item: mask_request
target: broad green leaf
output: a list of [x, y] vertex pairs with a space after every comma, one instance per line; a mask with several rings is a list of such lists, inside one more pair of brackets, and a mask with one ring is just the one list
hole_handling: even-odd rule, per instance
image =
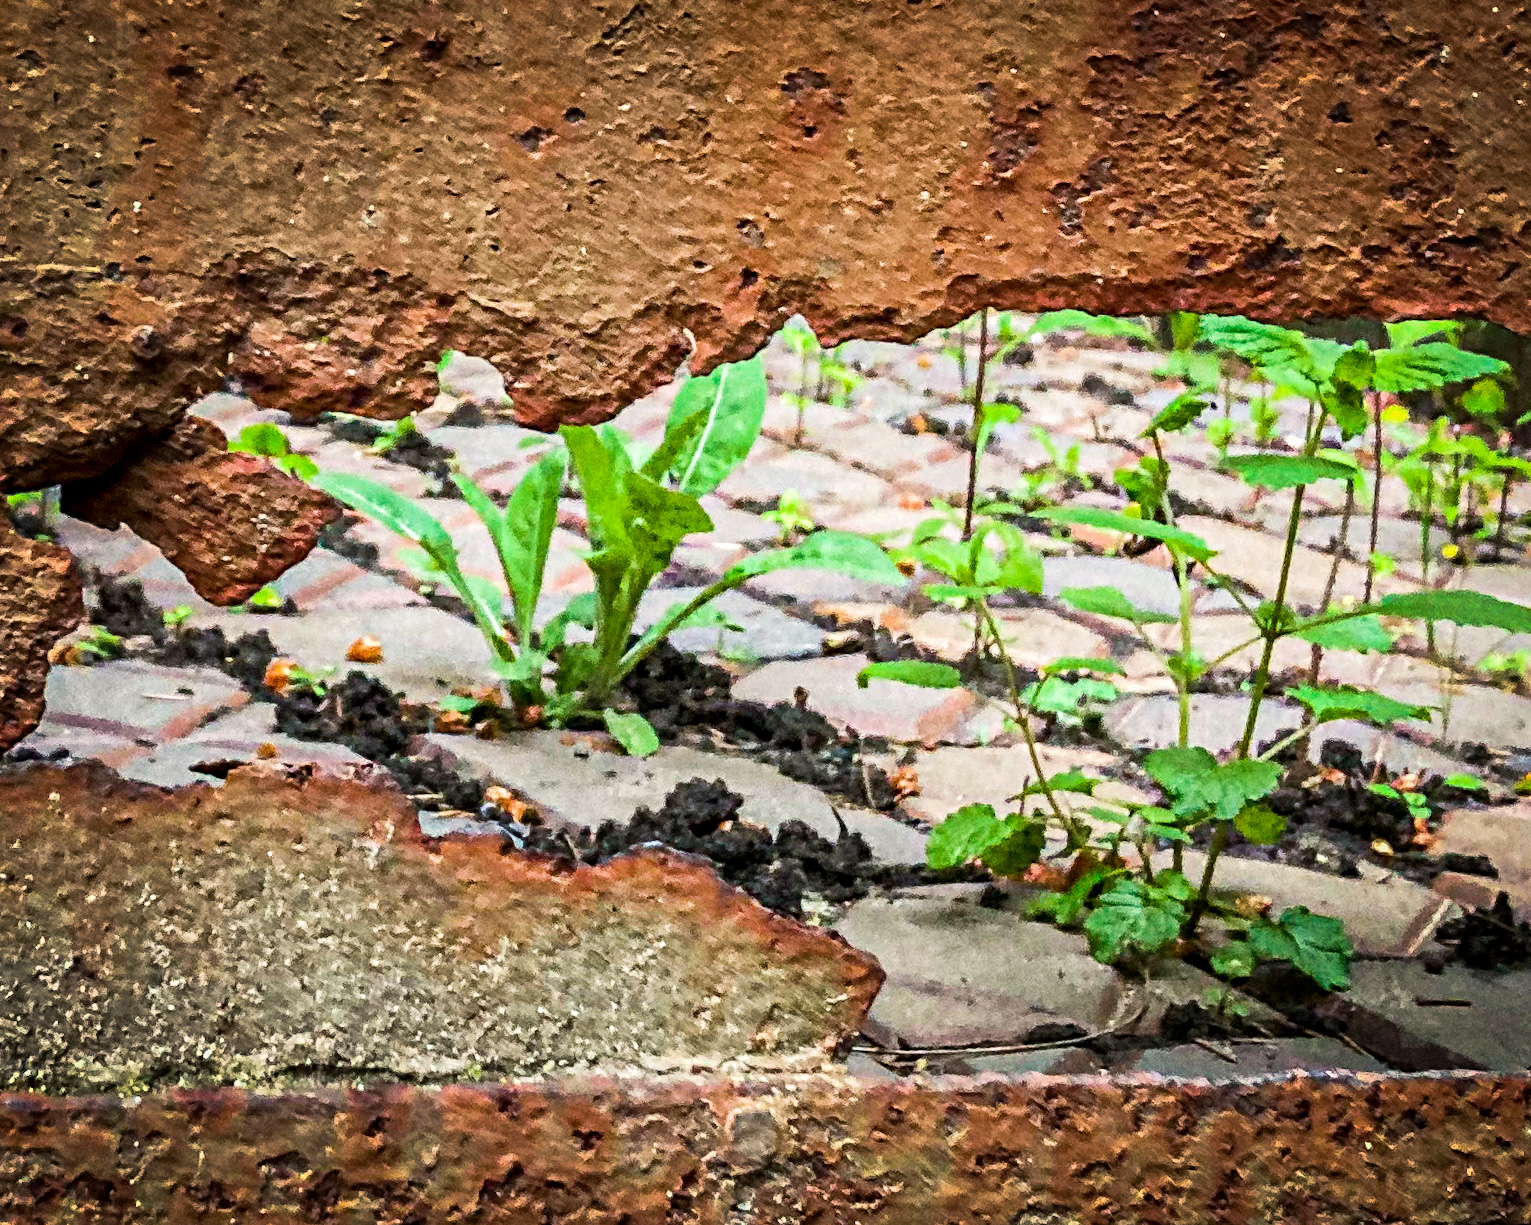
[[1124, 667], [1115, 660], [1089, 657], [1075, 657], [1065, 656], [1043, 665], [1043, 673], [1084, 672], [1091, 672], [1114, 675], [1124, 674]]
[[1474, 591], [1430, 590], [1389, 595], [1363, 611], [1433, 621], [1445, 621], [1460, 625], [1497, 628], [1516, 633], [1531, 633], [1531, 609]]
[[290, 452], [282, 456], [271, 457], [270, 462], [283, 472], [305, 482], [312, 481], [319, 471], [318, 465], [306, 455]]
[[983, 455], [986, 451], [989, 440], [995, 427], [1000, 424], [1013, 424], [1020, 420], [1021, 406], [1001, 402], [984, 404], [974, 445], [978, 454]]
[[1088, 870], [1066, 890], [1060, 893], [1046, 893], [1035, 899], [1030, 906], [1030, 914], [1035, 917], [1049, 918], [1062, 926], [1070, 926], [1074, 924], [1087, 904], [1091, 895], [1102, 883], [1120, 874], [1116, 871], [1098, 866]]
[[1262, 804], [1249, 804], [1234, 818], [1234, 827], [1247, 841], [1259, 845], [1275, 845], [1285, 832], [1288, 824], [1287, 818]]
[[1246, 804], [1261, 799], [1275, 789], [1280, 780], [1281, 768], [1278, 763], [1242, 760], [1221, 764], [1206, 750], [1198, 747], [1182, 748], [1157, 749], [1146, 756], [1144, 766], [1150, 776], [1176, 799], [1173, 810], [1177, 815], [1189, 815], [1206, 811], [1221, 819], [1232, 820], [1242, 811]]
[[1341, 921], [1331, 917], [1314, 914], [1302, 905], [1285, 910], [1276, 922], [1261, 920], [1250, 928], [1247, 937], [1252, 950], [1261, 959], [1285, 960], [1306, 974], [1325, 990], [1346, 990], [1350, 985], [1349, 969], [1354, 949]]
[[1442, 341], [1382, 350], [1376, 353], [1375, 386], [1379, 391], [1397, 393], [1434, 389], [1448, 384], [1476, 379], [1486, 376], [1504, 376], [1510, 372], [1509, 366], [1500, 360], [1464, 350]]
[[1295, 636], [1328, 649], [1362, 652], [1385, 652], [1391, 649], [1394, 638], [1376, 615], [1363, 615], [1306, 629], [1298, 627], [1294, 632]]
[[991, 805], [975, 804], [962, 807], [951, 814], [933, 830], [927, 844], [927, 864], [934, 869], [945, 869], [959, 866], [979, 857], [988, 849], [1007, 839], [1012, 831], [998, 819]]
[[1117, 618], [1143, 624], [1152, 623], [1173, 623], [1178, 619], [1174, 616], [1142, 609], [1135, 606], [1117, 589], [1108, 587], [1089, 587], [1085, 588], [1065, 588], [1059, 591], [1058, 597], [1079, 611]]
[[1274, 380], [1277, 375], [1289, 380], [1295, 377], [1309, 381], [1317, 373], [1307, 337], [1293, 330], [1257, 322], [1241, 316], [1203, 316], [1199, 337], [1219, 349], [1239, 358]]
[[660, 744], [657, 734], [652, 726], [640, 713], [619, 713], [608, 709], [603, 712], [603, 720], [608, 731], [630, 757], [641, 758], [649, 756], [658, 751]]
[[252, 609], [269, 611], [282, 609], [285, 605], [285, 598], [274, 586], [266, 585], [254, 592], [245, 603]]
[[1307, 706], [1317, 724], [1346, 718], [1360, 720], [1386, 727], [1400, 720], [1429, 720], [1431, 707], [1398, 701], [1381, 694], [1348, 686], [1334, 686], [1318, 687], [1300, 686], [1286, 690], [1287, 696]]
[[1139, 341], [1149, 348], [1157, 347], [1155, 337], [1149, 329], [1135, 320], [1103, 315], [1094, 315], [1078, 310], [1069, 309], [1043, 313], [1039, 316], [1026, 334], [1032, 336], [1067, 330], [1080, 330], [1092, 335], [1112, 337], [1125, 337]]
[[1231, 456], [1226, 461], [1226, 466], [1247, 483], [1252, 485], [1275, 490], [1307, 485], [1323, 479], [1351, 480], [1358, 474], [1355, 466], [1319, 456], [1286, 455], [1267, 453]]
[[1009, 832], [1007, 837], [987, 848], [980, 856], [980, 861], [996, 875], [1008, 877], [1020, 877], [1041, 855], [1046, 841], [1046, 827], [1044, 821], [1025, 818], [1020, 814], [1012, 814], [1002, 823]]
[[856, 678], [858, 687], [867, 688], [871, 680], [876, 679], [891, 681], [923, 688], [944, 689], [960, 687], [962, 680], [960, 672], [947, 664], [914, 660], [899, 660], [870, 663], [859, 671]]
[[[687, 440], [668, 469], [675, 478], [676, 488], [695, 497], [713, 491], [747, 456], [759, 434], [767, 399], [767, 386], [762, 357], [758, 356], [747, 361], [720, 366], [709, 375], [690, 378], [680, 387], [669, 415], [666, 432], [686, 431]], [[687, 423], [699, 419], [701, 424], [687, 428]]]
[[1357, 390], [1363, 390], [1370, 387], [1375, 374], [1376, 363], [1375, 355], [1363, 341], [1344, 350], [1336, 358], [1328, 376], [1332, 382]]
[[572, 460], [586, 504], [592, 541], [599, 550], [622, 551], [628, 540], [629, 505], [623, 489], [626, 457], [620, 453], [620, 442], [613, 436], [609, 437], [588, 426], [566, 426], [559, 429]]
[[676, 546], [686, 535], [713, 530], [713, 522], [696, 497], [688, 493], [669, 489], [639, 472], [628, 472], [624, 481], [630, 516], [628, 530], [636, 551], [644, 555], [655, 572], [666, 567]]
[[789, 548], [766, 550], [752, 555], [731, 569], [728, 576], [741, 582], [748, 578], [786, 568], [818, 568], [831, 570], [870, 582], [900, 587], [906, 580], [881, 546], [866, 537], [844, 531], [822, 530], [810, 535], [798, 544]]
[[389, 530], [416, 542], [433, 554], [455, 559], [455, 551], [449, 534], [442, 524], [420, 506], [378, 482], [360, 476], [336, 473], [321, 473], [311, 481], [315, 487], [351, 508], [377, 521]]
[[1214, 973], [1223, 978], [1234, 979], [1246, 978], [1253, 973], [1257, 962], [1255, 952], [1248, 942], [1243, 940], [1235, 940], [1214, 950], [1210, 955], [1209, 960]]
[[1084, 704], [1091, 701], [1105, 703], [1113, 702], [1119, 695], [1117, 688], [1109, 682], [1087, 677], [1072, 681], [1067, 681], [1055, 676], [1046, 676], [1040, 682], [1027, 687], [1023, 694], [1023, 699], [1031, 710], [1046, 714], [1077, 714]]
[[228, 442], [228, 451], [235, 453], [243, 453], [272, 458], [290, 454], [290, 444], [284, 432], [274, 423], [260, 422], [244, 426], [235, 437]]
[[1170, 899], [1159, 897], [1137, 880], [1125, 879], [1118, 882], [1098, 898], [1094, 909], [1083, 926], [1092, 955], [1103, 963], [1112, 964], [1134, 950], [1149, 955], [1178, 939], [1184, 908]]
[[1195, 422], [1210, 405], [1198, 388], [1179, 394], [1157, 413], [1146, 428], [1141, 433], [1140, 437], [1148, 437], [1157, 432], [1176, 432]]
[[1094, 507], [1071, 507], [1049, 507], [1037, 512], [1037, 517], [1048, 521], [1089, 526], [1159, 540], [1197, 561], [1206, 562], [1216, 553], [1205, 541], [1191, 533], [1154, 521], [1135, 518], [1118, 512]]
[[506, 573], [522, 644], [529, 643], [537, 605], [540, 598], [551, 540], [557, 522], [558, 504], [566, 473], [564, 450], [556, 448], [540, 458], [518, 483], [501, 518], [495, 541]]

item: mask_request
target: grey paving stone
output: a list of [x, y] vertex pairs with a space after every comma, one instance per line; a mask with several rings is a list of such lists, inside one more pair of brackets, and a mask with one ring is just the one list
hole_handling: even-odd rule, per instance
[[1151, 1073], [1172, 1078], [1227, 1082], [1257, 1076], [1282, 1075], [1294, 1072], [1387, 1072], [1387, 1065], [1333, 1038], [1287, 1038], [1266, 1042], [1239, 1042], [1223, 1046], [1233, 1057], [1232, 1063], [1202, 1046], [1188, 1045], [1146, 1050], [1116, 1066], [1115, 1070]]
[[[908, 815], [937, 825], [955, 810], [969, 804], [987, 803], [1000, 813], [1014, 811], [1015, 805], [1009, 800], [1035, 778], [1029, 754], [1024, 745], [971, 747], [946, 746], [918, 754], [914, 766], [920, 787], [919, 793], [904, 800], [901, 807]], [[1075, 767], [1096, 778], [1106, 778], [1117, 762], [1110, 754], [1091, 749], [1057, 748], [1041, 744], [1038, 754], [1049, 776]], [[1108, 780], [1096, 790], [1100, 800], [1147, 802], [1150, 797], [1130, 785]]]
[[1485, 855], [1498, 870], [1498, 879], [1473, 878], [1482, 888], [1474, 900], [1477, 905], [1492, 905], [1495, 895], [1502, 890], [1509, 894], [1511, 903], [1519, 910], [1531, 910], [1531, 802], [1523, 800], [1509, 806], [1456, 809], [1443, 815], [1440, 824], [1440, 840], [1433, 849], [1436, 854]]
[[[721, 627], [701, 627], [678, 630], [670, 635], [670, 641], [679, 650], [702, 654], [715, 654], [747, 662], [812, 658], [821, 654], [824, 632], [809, 621], [794, 617], [736, 590], [726, 592], [710, 605], [741, 628], [739, 632]], [[675, 604], [685, 602], [701, 592], [702, 587], [652, 588], [640, 601], [636, 631], [646, 631]]]
[[1147, 611], [1165, 614], [1178, 614], [1180, 599], [1179, 588], [1172, 573], [1165, 569], [1125, 558], [1084, 555], [1050, 558], [1044, 562], [1043, 594], [1054, 598], [1064, 588], [1111, 587], [1120, 592], [1136, 606]]
[[978, 698], [966, 689], [933, 690], [884, 680], [872, 680], [865, 689], [857, 686], [856, 676], [869, 660], [863, 654], [769, 663], [734, 684], [735, 697], [770, 704], [795, 701], [798, 689], [806, 693], [806, 705], [839, 726], [849, 728], [864, 736], [879, 736], [906, 743], [936, 744], [960, 742], [969, 719], [978, 711]]
[[1347, 1001], [1383, 1016], [1416, 1037], [1436, 1043], [1492, 1071], [1514, 1071], [1531, 1067], [1531, 975], [1528, 970], [1492, 974], [1449, 964], [1441, 974], [1431, 974], [1417, 961], [1361, 961], [1352, 966], [1352, 987], [1346, 994]]
[[49, 673], [46, 694], [46, 714], [51, 723], [128, 738], [147, 738], [160, 741], [186, 735], [217, 711], [243, 705], [248, 699], [243, 688], [222, 673], [206, 668], [170, 668], [134, 660], [114, 660], [87, 667], [54, 667]]
[[[1121, 743], [1141, 748], [1167, 747], [1178, 742], [1179, 707], [1175, 696], [1152, 695], [1147, 697], [1122, 699], [1110, 708], [1105, 717], [1107, 733]], [[1234, 748], [1241, 739], [1248, 716], [1249, 702], [1246, 697], [1205, 694], [1191, 694], [1190, 743], [1220, 754]], [[1268, 698], [1262, 703], [1256, 726], [1255, 744], [1266, 743], [1278, 735], [1295, 729], [1301, 723], [1301, 710], [1276, 698]]]
[[[830, 840], [838, 836], [839, 826], [828, 798], [818, 788], [786, 778], [772, 766], [752, 760], [683, 747], [666, 747], [647, 759], [634, 759], [602, 747], [602, 737], [576, 736], [555, 731], [531, 731], [484, 742], [473, 737], [431, 735], [427, 739], [480, 777], [511, 787], [553, 819], [592, 827], [604, 820], [627, 820], [640, 805], [657, 810], [674, 786], [696, 778], [719, 779], [744, 798], [741, 818], [777, 831], [786, 820], [799, 819]], [[883, 814], [837, 806], [848, 828], [863, 835], [879, 859], [894, 863], [924, 862], [924, 837], [917, 831]]]
[[1125, 986], [1120, 975], [1090, 958], [1083, 937], [1007, 913], [941, 899], [873, 897], [855, 903], [834, 929], [850, 943], [878, 957], [888, 978], [872, 1007], [871, 1019], [890, 1028], [912, 1046], [942, 1046], [976, 1042], [1024, 1041], [1029, 1030], [1045, 1022], [1071, 1021], [1090, 1030], [1105, 1025], [1118, 1009]]
[[503, 376], [487, 359], [455, 352], [439, 375], [442, 389], [457, 398], [488, 406], [508, 403]]
[[149, 753], [152, 746], [123, 735], [63, 724], [50, 720], [45, 714], [38, 727], [14, 746], [34, 751], [46, 757], [61, 749], [77, 760], [95, 759], [115, 768], [119, 768]]

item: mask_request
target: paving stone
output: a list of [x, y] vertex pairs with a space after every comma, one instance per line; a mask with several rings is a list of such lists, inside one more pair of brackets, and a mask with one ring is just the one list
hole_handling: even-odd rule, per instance
[[918, 831], [883, 814], [831, 803], [819, 788], [791, 780], [770, 765], [745, 758], [707, 752], [683, 746], [668, 746], [644, 760], [627, 757], [603, 743], [603, 738], [540, 730], [504, 736], [491, 742], [463, 736], [431, 735], [426, 739], [479, 776], [511, 787], [551, 819], [592, 827], [605, 820], [626, 821], [640, 805], [658, 810], [674, 786], [696, 778], [721, 780], [744, 799], [741, 818], [776, 831], [786, 820], [799, 819], [830, 840], [838, 836], [835, 807], [850, 830], [863, 834], [877, 858], [890, 863], [923, 863], [925, 837]]
[[[710, 605], [740, 627], [742, 632], [716, 627], [685, 628], [672, 633], [669, 640], [678, 649], [700, 654], [715, 654], [750, 662], [812, 658], [821, 654], [825, 634], [816, 626], [736, 590], [725, 593]], [[702, 591], [701, 587], [653, 588], [641, 599], [635, 631], [644, 632], [675, 604], [691, 599]]]
[[888, 483], [878, 476], [850, 467], [822, 454], [804, 450], [791, 451], [773, 444], [769, 446], [758, 444], [749, 462], [736, 469], [718, 488], [719, 495], [730, 502], [774, 503], [781, 494], [789, 489], [795, 491], [810, 508], [816, 522], [837, 510], [863, 509], [880, 504], [897, 502]]
[[35, 729], [13, 747], [30, 749], [46, 757], [63, 748], [76, 760], [96, 759], [111, 767], [119, 769], [150, 752], [153, 745], [126, 736], [54, 722], [45, 715]]
[[170, 668], [135, 660], [108, 661], [89, 667], [54, 667], [49, 673], [46, 695], [46, 712], [49, 723], [131, 739], [143, 738], [161, 742], [186, 735], [219, 710], [241, 707], [248, 699], [245, 689], [221, 673], [208, 668]]
[[1114, 1066], [1113, 1070], [1149, 1073], [1173, 1078], [1224, 1082], [1240, 1080], [1255, 1076], [1283, 1075], [1295, 1072], [1320, 1073], [1329, 1071], [1385, 1073], [1386, 1065], [1334, 1038], [1312, 1038], [1283, 1038], [1271, 1041], [1233, 1043], [1224, 1048], [1234, 1057], [1231, 1063], [1204, 1047], [1191, 1044], [1143, 1051]]
[[933, 434], [912, 435], [880, 422], [873, 421], [856, 424], [845, 422], [816, 440], [816, 446], [842, 461], [869, 469], [891, 480], [906, 483], [910, 476], [957, 458], [966, 465], [966, 454], [950, 442]]
[[190, 412], [213, 422], [232, 440], [246, 425], [266, 422], [286, 427], [290, 420], [288, 414], [280, 410], [263, 409], [245, 397], [224, 392], [215, 392], [203, 397], [191, 406]]
[[1241, 518], [1252, 513], [1258, 501], [1260, 492], [1234, 477], [1206, 469], [1193, 468], [1185, 465], [1171, 465], [1170, 489], [1176, 494], [1222, 515]]
[[125, 527], [111, 532], [66, 515], [59, 515], [54, 524], [54, 539], [73, 553], [83, 567], [98, 569], [107, 574], [118, 575], [129, 573], [157, 557], [164, 557], [160, 551]]
[[427, 601], [417, 593], [386, 577], [361, 568], [328, 549], [318, 548], [281, 576], [272, 586], [282, 595], [291, 598], [300, 610], [356, 610], [423, 605]]
[[[1250, 641], [1255, 633], [1252, 621], [1240, 612], [1223, 615], [1195, 614], [1192, 619], [1192, 640], [1194, 648], [1209, 663]], [[1379, 665], [1379, 656], [1329, 650], [1324, 652], [1320, 679], [1333, 679], [1363, 674], [1369, 679]], [[1272, 659], [1272, 668], [1277, 672], [1292, 668], [1307, 668], [1311, 662], [1311, 644], [1292, 638], [1278, 639]], [[1225, 660], [1219, 666], [1253, 674], [1263, 651], [1263, 642], [1257, 641]], [[1147, 636], [1168, 652], [1180, 649], [1180, 626], [1167, 624], [1155, 624], [1146, 627]]]
[[[299, 617], [255, 614], [236, 615], [227, 613], [193, 618], [194, 625], [220, 625], [228, 635], [265, 629], [280, 651], [308, 669], [335, 667], [339, 676], [355, 669], [378, 678], [390, 687], [421, 703], [437, 700], [455, 686], [493, 683], [489, 650], [474, 625], [434, 606], [345, 610], [318, 610]], [[345, 660], [346, 650], [358, 637], [370, 634], [383, 643], [383, 662], [359, 665]]]
[[504, 381], [499, 371], [488, 360], [454, 351], [440, 372], [440, 382], [443, 390], [457, 398], [488, 406], [500, 405], [508, 402]]
[[[1378, 551], [1392, 556], [1397, 562], [1397, 573], [1417, 580], [1420, 570], [1418, 552], [1420, 525], [1415, 521], [1384, 517], [1378, 523]], [[1299, 538], [1303, 544], [1324, 553], [1330, 553], [1331, 543], [1344, 521], [1340, 515], [1320, 515], [1305, 520], [1300, 529]], [[1350, 555], [1364, 560], [1369, 553], [1370, 533], [1369, 512], [1359, 509], [1352, 516], [1346, 540]], [[1438, 549], [1450, 539], [1444, 531], [1432, 529], [1432, 572], [1443, 568]], [[1273, 515], [1280, 518], [1283, 530], [1287, 511], [1272, 507]]]
[[[1215, 878], [1216, 890], [1270, 898], [1274, 915], [1296, 905], [1343, 920], [1359, 956], [1405, 957], [1414, 956], [1444, 920], [1457, 911], [1454, 905], [1425, 887], [1391, 874], [1380, 880], [1348, 878], [1276, 862], [1225, 855], [1218, 860]], [[1184, 856], [1185, 876], [1198, 881], [1204, 871], [1205, 857], [1201, 852], [1187, 850]], [[1155, 856], [1155, 864], [1171, 862], [1169, 854]]]
[[[1152, 695], [1147, 697], [1123, 699], [1111, 707], [1105, 718], [1107, 733], [1121, 743], [1139, 748], [1165, 747], [1178, 743], [1179, 708], [1176, 698], [1166, 695]], [[1190, 743], [1221, 754], [1235, 747], [1241, 739], [1248, 715], [1248, 698], [1241, 696], [1191, 694]], [[1256, 727], [1255, 740], [1257, 744], [1268, 742], [1276, 736], [1295, 729], [1301, 723], [1301, 711], [1275, 698], [1267, 698], [1262, 704]]]
[[1338, 720], [1321, 725], [1314, 733], [1310, 741], [1310, 759], [1320, 761], [1323, 746], [1331, 741], [1339, 741], [1359, 749], [1365, 762], [1381, 760], [1385, 769], [1393, 775], [1425, 771], [1444, 776], [1459, 772], [1478, 774], [1477, 770], [1458, 759], [1429, 746], [1421, 744], [1395, 732], [1357, 721]]
[[[1110, 657], [1110, 648], [1102, 635], [1044, 608], [1000, 612], [996, 617], [1009, 655], [1018, 664], [1035, 668], [1063, 657]], [[973, 617], [939, 609], [922, 614], [910, 621], [908, 633], [920, 646], [953, 661], [959, 661], [971, 650], [973, 639]]]
[[1091, 1030], [1108, 1024], [1120, 1004], [1125, 982], [1115, 971], [1091, 959], [1083, 937], [1001, 911], [946, 900], [909, 897], [867, 898], [854, 904], [834, 929], [851, 944], [877, 957], [888, 977], [871, 1010], [871, 1020], [892, 1030], [912, 1046], [941, 1046], [977, 1042], [1023, 1041], [1029, 1030], [1045, 1022], [1070, 1021]]
[[[868, 423], [867, 418], [856, 409], [837, 407], [821, 401], [811, 401], [804, 407], [801, 418], [802, 436], [798, 442], [799, 414], [797, 405], [780, 396], [770, 396], [762, 422], [762, 434], [787, 447], [803, 446], [813, 450], [828, 449], [837, 454], [839, 449], [830, 447], [831, 440], [841, 431], [852, 430]], [[796, 394], [797, 382], [792, 382], [792, 393]], [[810, 396], [814, 389], [811, 384]]]
[[1406, 656], [1392, 655], [1380, 666], [1375, 683], [1377, 691], [1399, 700], [1440, 708], [1429, 721], [1410, 721], [1408, 725], [1425, 729], [1442, 738], [1465, 743], [1479, 743], [1494, 747], [1526, 748], [1531, 745], [1531, 699], [1487, 686], [1463, 684], [1439, 666]]
[[1407, 961], [1359, 961], [1352, 966], [1352, 985], [1345, 1000], [1390, 1020], [1411, 1036], [1438, 1044], [1492, 1071], [1516, 1071], [1531, 1067], [1531, 1013], [1526, 1006], [1531, 997], [1531, 970], [1489, 973], [1448, 964], [1441, 974], [1430, 974], [1421, 963]]
[[[256, 742], [244, 737], [209, 737], [174, 741], [120, 767], [118, 771], [127, 777], [165, 787], [182, 786], [198, 782], [221, 786], [221, 779], [197, 771], [193, 767], [210, 763], [265, 761], [270, 764], [315, 766], [322, 774], [348, 775], [357, 769], [371, 769], [371, 763], [342, 746], [299, 740], [272, 732]], [[258, 744], [277, 749], [274, 756], [257, 755]]]
[[767, 703], [794, 702], [797, 689], [806, 692], [806, 705], [834, 723], [865, 736], [878, 736], [899, 742], [933, 744], [960, 741], [967, 722], [976, 711], [979, 699], [967, 689], [934, 690], [882, 680], [872, 680], [864, 690], [855, 683], [858, 672], [870, 661], [860, 654], [767, 664], [735, 684], [733, 692], [736, 698]]
[[528, 444], [549, 441], [549, 436], [507, 422], [493, 421], [480, 426], [438, 426], [424, 431], [429, 441], [454, 452], [463, 471], [475, 477], [484, 472], [524, 471], [540, 456], [541, 450], [532, 450]]
[[1441, 888], [1436, 890], [1465, 904], [1492, 905], [1498, 891], [1505, 891], [1518, 911], [1531, 912], [1531, 803], [1523, 800], [1510, 806], [1463, 808], [1450, 811], [1440, 818], [1440, 840], [1433, 849], [1438, 854], [1485, 855], [1498, 870], [1498, 879], [1472, 877], [1467, 879], [1481, 884], [1482, 892], [1475, 895]]
[[749, 580], [742, 589], [758, 597], [785, 601], [798, 606], [803, 610], [816, 613], [826, 606], [850, 602], [867, 603], [899, 602], [918, 585], [911, 580], [897, 587], [865, 581], [836, 571], [824, 569], [788, 568], [773, 571]]
[[1044, 562], [1043, 594], [1055, 598], [1061, 589], [1105, 586], [1117, 590], [1136, 606], [1146, 611], [1174, 615], [1179, 613], [1180, 593], [1174, 575], [1168, 570], [1133, 559], [1082, 554], [1048, 559]]
[[[914, 766], [920, 785], [920, 792], [900, 804], [907, 816], [935, 825], [966, 804], [988, 803], [1001, 813], [1015, 809], [1010, 799], [1036, 778], [1027, 748], [1022, 744], [1013, 746], [943, 747], [917, 755]], [[1075, 767], [1095, 777], [1106, 778], [1119, 763], [1111, 754], [1091, 749], [1053, 747], [1042, 743], [1037, 752], [1049, 776]], [[1106, 781], [1096, 792], [1102, 800], [1144, 803], [1151, 798], [1136, 787], [1116, 781]]]
[[308, 453], [323, 473], [357, 475], [379, 482], [402, 496], [413, 498], [424, 497], [437, 483], [418, 469], [380, 457], [353, 443], [331, 438]]

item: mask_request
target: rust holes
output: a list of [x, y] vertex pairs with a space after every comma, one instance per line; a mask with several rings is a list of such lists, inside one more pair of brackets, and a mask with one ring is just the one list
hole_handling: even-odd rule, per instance
[[743, 243], [749, 248], [759, 248], [764, 245], [765, 239], [763, 228], [752, 218], [745, 217], [739, 219], [736, 223], [736, 228]]
[[422, 43], [417, 52], [418, 57], [425, 63], [437, 63], [441, 61], [448, 51], [450, 43], [450, 34], [436, 33]]
[[534, 126], [519, 134], [516, 138], [518, 142], [527, 153], [534, 154], [538, 153], [543, 144], [554, 135], [551, 130], [538, 126]]
[[577, 125], [585, 122], [587, 117], [586, 112], [581, 108], [577, 106], [571, 106], [565, 111], [563, 116], [564, 122], [570, 125]]

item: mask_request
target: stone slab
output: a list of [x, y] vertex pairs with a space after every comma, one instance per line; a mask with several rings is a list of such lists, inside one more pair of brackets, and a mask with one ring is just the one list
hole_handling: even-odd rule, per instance
[[[710, 653], [747, 662], [816, 658], [821, 652], [825, 634], [815, 625], [737, 590], [724, 593], [709, 605], [741, 628], [737, 631], [721, 627], [697, 627], [674, 631], [668, 639], [679, 650], [702, 654]], [[660, 619], [671, 607], [695, 597], [702, 587], [652, 588], [641, 599], [635, 630], [642, 633]]]
[[1385, 1017], [1409, 1034], [1444, 1047], [1491, 1071], [1523, 1070], [1531, 1066], [1531, 970], [1489, 973], [1448, 964], [1441, 974], [1432, 974], [1416, 961], [1361, 961], [1352, 966], [1352, 984], [1345, 1001]]
[[1118, 1064], [1115, 1070], [1148, 1073], [1178, 1079], [1204, 1080], [1216, 1083], [1242, 1081], [1251, 1077], [1287, 1075], [1293, 1073], [1355, 1072], [1384, 1073], [1388, 1067], [1374, 1058], [1331, 1037], [1285, 1038], [1272, 1041], [1237, 1042], [1221, 1047], [1234, 1057], [1231, 1062], [1203, 1046], [1187, 1045], [1147, 1050]]

